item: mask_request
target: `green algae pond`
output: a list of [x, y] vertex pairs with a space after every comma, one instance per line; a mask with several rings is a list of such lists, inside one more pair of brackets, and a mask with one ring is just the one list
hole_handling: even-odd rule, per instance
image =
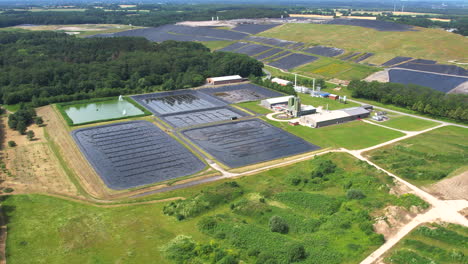
[[145, 112], [127, 100], [127, 98], [121, 99], [117, 98], [115, 99], [106, 100], [95, 102], [86, 103], [66, 104], [60, 105], [61, 110], [70, 120], [72, 125], [86, 124], [100, 121], [122, 119], [129, 117], [141, 116], [145, 115]]

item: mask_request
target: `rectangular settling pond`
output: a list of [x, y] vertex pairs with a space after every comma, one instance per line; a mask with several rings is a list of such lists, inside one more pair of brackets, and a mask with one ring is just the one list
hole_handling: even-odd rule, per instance
[[144, 112], [135, 106], [131, 103], [125, 100], [120, 100], [117, 98], [109, 100], [99, 102], [68, 105], [61, 106], [64, 111], [72, 121], [74, 125], [88, 123], [102, 120], [115, 119], [136, 116], [145, 114]]
[[164, 181], [197, 173], [205, 167], [204, 163], [181, 144], [152, 123], [145, 121], [131, 121], [107, 125], [77, 129], [71, 133], [76, 142], [86, 157], [109, 188], [120, 190]]

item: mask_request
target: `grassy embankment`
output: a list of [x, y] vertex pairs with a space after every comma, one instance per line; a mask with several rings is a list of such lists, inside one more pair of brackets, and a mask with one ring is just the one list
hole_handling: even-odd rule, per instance
[[[275, 169], [252, 176], [243, 177], [236, 180], [240, 188], [224, 188], [221, 182], [174, 191], [170, 193], [156, 194], [152, 198], [159, 198], [184, 196], [193, 210], [183, 211], [188, 217], [180, 222], [173, 216], [163, 215], [163, 207], [170, 202], [122, 207], [101, 208], [52, 197], [37, 195], [24, 195], [4, 197], [2, 203], [9, 222], [7, 246], [9, 263], [62, 263], [66, 262], [77, 263], [169, 263], [158, 249], [176, 236], [182, 234], [191, 236], [199, 243], [209, 243], [215, 241], [232, 252], [240, 254], [240, 258], [248, 263], [255, 263], [256, 256], [248, 256], [248, 252], [257, 252], [280, 258], [284, 257], [283, 246], [292, 242], [302, 244], [310, 256], [302, 263], [357, 263], [383, 243], [382, 237], [372, 232], [372, 219], [368, 215], [390, 204], [400, 205], [407, 208], [413, 204], [426, 206], [422, 201], [412, 196], [398, 197], [388, 194], [392, 181], [388, 176], [344, 153], [336, 153], [286, 167]], [[282, 217], [288, 223], [289, 231], [286, 235], [269, 231], [268, 221], [274, 215]], [[216, 215], [217, 225], [210, 231], [200, 232], [198, 223], [205, 217]], [[320, 177], [312, 177], [326, 159], [338, 166]], [[354, 199], [347, 195], [350, 189], [359, 190], [364, 196]], [[219, 199], [209, 200], [213, 188], [218, 190]], [[232, 189], [236, 190], [236, 199], [230, 199]], [[205, 204], [202, 199], [213, 201]], [[198, 210], [201, 201], [204, 205]]]
[[451, 126], [447, 126], [389, 145], [366, 153], [372, 161], [386, 169], [408, 180], [417, 185], [428, 185], [438, 181], [446, 177], [451, 176], [459, 169], [468, 163], [468, 159], [466, 156], [466, 151], [468, 147], [468, 129]]
[[372, 29], [354, 26], [311, 24], [291, 24], [276, 27], [259, 34], [260, 36], [271, 37], [301, 42], [331, 46], [344, 49], [348, 52], [371, 52], [376, 54], [365, 61], [366, 62], [379, 65], [397, 56], [407, 56], [411, 57], [435, 60], [441, 63], [446, 63], [450, 60], [462, 59], [468, 52], [468, 39], [462, 36], [437, 29], [421, 28], [417, 28], [418, 31], [394, 32], [377, 31]]
[[395, 246], [386, 256], [384, 260], [385, 263], [400, 264], [412, 263], [416, 264], [437, 263], [464, 264], [468, 262], [468, 228], [459, 225], [451, 224], [423, 224], [408, 235]]

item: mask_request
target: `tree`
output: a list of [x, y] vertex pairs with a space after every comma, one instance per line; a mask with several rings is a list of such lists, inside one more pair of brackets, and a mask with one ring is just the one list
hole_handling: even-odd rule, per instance
[[28, 140], [32, 141], [34, 139], [35, 135], [34, 131], [30, 130], [29, 131], [28, 130], [26, 134], [28, 139]]
[[272, 216], [269, 221], [269, 226], [271, 231], [283, 234], [287, 234], [289, 230], [289, 227], [287, 223], [284, 219], [279, 216]]
[[9, 147], [13, 147], [17, 146], [16, 142], [14, 141], [8, 141], [8, 145]]
[[20, 120], [16, 125], [16, 129], [20, 134], [24, 135], [26, 133], [27, 127], [26, 123], [22, 120]]
[[320, 160], [318, 163], [318, 164], [314, 171], [312, 171], [311, 176], [313, 178], [321, 178], [326, 175], [332, 173], [334, 173], [336, 169], [336, 164], [335, 164], [330, 160]]
[[42, 126], [44, 123], [43, 118], [39, 116], [37, 116], [34, 121], [38, 126]]

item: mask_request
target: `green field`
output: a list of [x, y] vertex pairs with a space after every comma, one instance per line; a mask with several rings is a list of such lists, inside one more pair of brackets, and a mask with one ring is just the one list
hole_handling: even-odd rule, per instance
[[244, 108], [254, 113], [261, 114], [265, 114], [273, 113], [273, 111], [268, 109], [264, 107], [259, 105], [260, 101], [253, 101], [251, 102], [247, 102], [237, 103], [236, 105], [240, 107]]
[[439, 29], [417, 28], [419, 31], [395, 32], [391, 32], [377, 31], [372, 29], [354, 26], [314, 24], [298, 24], [288, 23], [259, 34], [260, 36], [271, 37], [294, 41], [331, 46], [344, 49], [348, 52], [371, 52], [376, 54], [365, 61], [366, 62], [379, 65], [396, 56], [405, 56], [435, 60], [441, 63], [446, 63], [451, 60], [463, 59], [468, 53], [468, 39], [463, 36], [443, 31]]
[[233, 41], [200, 41], [200, 43], [201, 43], [207, 47], [212, 51], [214, 51], [225, 47], [235, 42]]
[[451, 126], [446, 126], [378, 149], [366, 153], [373, 162], [418, 185], [427, 185], [438, 181], [448, 176], [451, 176], [454, 171], [468, 164], [468, 157], [465, 155], [468, 148], [468, 129]]
[[392, 130], [358, 121], [354, 121], [345, 123], [318, 128], [313, 128], [302, 126], [291, 126], [286, 123], [277, 122], [263, 118], [267, 122], [283, 129], [312, 143], [321, 147], [343, 147], [351, 150], [367, 148], [393, 139], [399, 137], [404, 136], [404, 134], [397, 131]]
[[294, 73], [295, 72], [308, 76], [315, 77], [320, 77], [328, 79], [333, 78], [337, 78], [343, 80], [363, 79], [375, 72], [379, 71], [379, 68], [349, 62], [343, 61], [337, 59], [325, 58], [320, 58], [320, 59], [312, 63], [294, 69]]
[[425, 224], [418, 227], [397, 244], [386, 256], [384, 262], [390, 264], [403, 264], [412, 263], [416, 264], [437, 263], [464, 264], [468, 263], [468, 228], [459, 225], [445, 224]]
[[346, 104], [342, 103], [341, 103], [337, 100], [333, 100], [326, 98], [317, 97], [313, 97], [308, 94], [301, 94], [301, 93], [297, 95], [301, 98], [301, 103], [305, 105], [311, 105], [315, 107], [322, 106], [325, 110], [328, 104], [328, 110], [334, 110], [346, 108], [359, 106], [359, 104], [351, 102], [347, 102]]
[[[396, 197], [388, 192], [393, 183], [390, 177], [344, 153], [333, 153], [315, 159], [261, 173], [236, 179], [237, 184], [226, 182], [216, 182], [208, 185], [192, 187], [168, 193], [153, 195], [153, 198], [173, 196], [185, 196], [186, 201], [104, 208], [40, 195], [22, 195], [2, 197], [2, 205], [8, 220], [8, 234], [7, 247], [8, 263], [173, 263], [163, 256], [160, 248], [178, 235], [188, 235], [203, 248], [194, 259], [204, 257], [202, 263], [210, 263], [215, 255], [221, 259], [225, 253], [248, 263], [266, 263], [259, 259], [271, 258], [282, 260], [289, 257], [288, 250], [291, 245], [302, 245], [309, 256], [300, 263], [357, 263], [383, 243], [383, 238], [373, 232], [371, 214], [390, 204], [408, 207], [412, 205], [428, 206], [419, 199], [411, 196]], [[286, 234], [271, 232], [268, 221], [273, 216], [278, 216], [284, 220], [289, 228]], [[194, 253], [190, 249], [179, 249], [177, 256], [184, 257]], [[216, 254], [211, 254], [210, 248], [218, 244]], [[172, 216], [163, 214], [163, 209], [166, 213], [175, 212]], [[179, 215], [183, 215], [186, 219], [178, 221]]]
[[387, 115], [390, 119], [386, 121], [382, 122], [375, 121], [370, 119], [373, 122], [386, 126], [393, 128], [409, 131], [419, 131], [427, 129], [435, 126], [439, 124], [438, 123], [409, 116], [401, 115], [392, 115], [390, 112], [389, 115]]

